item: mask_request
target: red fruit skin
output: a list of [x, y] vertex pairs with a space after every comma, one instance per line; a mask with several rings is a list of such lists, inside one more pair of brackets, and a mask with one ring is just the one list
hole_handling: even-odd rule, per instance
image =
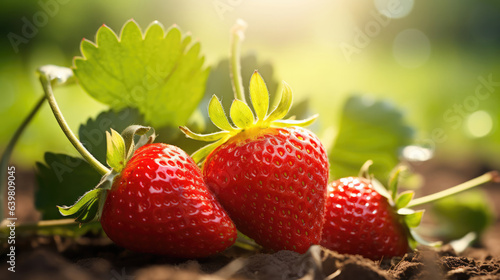
[[235, 242], [237, 235], [236, 229], [229, 217], [205, 185], [200, 170], [189, 156], [181, 149], [170, 145], [158, 143], [144, 146], [138, 149], [114, 183], [106, 198], [101, 218], [102, 227], [110, 239], [120, 246], [134, 251], [188, 258], [196, 258], [209, 256], [224, 250]]
[[310, 131], [297, 127], [269, 128], [265, 129], [255, 128], [235, 136], [209, 154], [203, 167], [205, 181], [233, 220], [240, 231], [254, 240], [265, 248], [275, 250], [285, 249], [303, 253], [313, 244], [319, 244], [323, 222], [323, 214], [329, 169], [326, 151], [317, 137]]
[[403, 256], [409, 249], [406, 229], [400, 221], [386, 198], [379, 194], [367, 180], [360, 178], [349, 177], [340, 179], [329, 184], [325, 210], [325, 222], [322, 235], [321, 245], [331, 250], [348, 254], [358, 254], [373, 260], [379, 260], [384, 257]]

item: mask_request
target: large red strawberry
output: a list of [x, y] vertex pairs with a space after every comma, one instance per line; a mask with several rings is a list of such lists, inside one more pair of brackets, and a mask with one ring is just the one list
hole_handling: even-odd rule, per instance
[[231, 106], [230, 115], [235, 127], [230, 124], [225, 115], [219, 100], [214, 96], [209, 103], [209, 114], [212, 121], [223, 131], [207, 135], [195, 134], [184, 127], [180, 127], [188, 137], [206, 141], [216, 141], [193, 154], [194, 159], [200, 161], [207, 157], [202, 167], [205, 181], [232, 218], [239, 230], [266, 248], [277, 250], [286, 249], [303, 253], [313, 244], [319, 244], [323, 220], [323, 214], [329, 171], [329, 166], [326, 152], [319, 139], [310, 131], [301, 127], [312, 122], [316, 116], [303, 121], [281, 120], [290, 109], [292, 98], [290, 87], [284, 82], [280, 104], [268, 115], [269, 98], [266, 86], [260, 75], [255, 71], [250, 82], [250, 95], [257, 119], [245, 102], [236, 99]]
[[[229, 217], [205, 185], [200, 169], [184, 151], [172, 145], [148, 143], [130, 154], [126, 151], [134, 151], [133, 145], [127, 145], [119, 134], [113, 131], [108, 137], [108, 164], [114, 169], [95, 190], [94, 200], [83, 197], [78, 203], [85, 199], [92, 202], [86, 208], [92, 212], [93, 205], [104, 204], [97, 210], [103, 229], [110, 239], [120, 246], [135, 251], [190, 258], [195, 257], [205, 257], [222, 251], [234, 243], [236, 238], [236, 229]], [[84, 216], [83, 222], [94, 217], [84, 212], [78, 213], [79, 218]], [[76, 213], [77, 209], [61, 208], [62, 214]]]
[[349, 177], [340, 179], [329, 184], [325, 212], [325, 222], [322, 235], [321, 245], [327, 248], [341, 253], [358, 254], [374, 260], [389, 257], [404, 255], [409, 250], [408, 237], [408, 230], [403, 221], [402, 217], [397, 214], [393, 206], [389, 203], [388, 199], [375, 190], [372, 184], [368, 179], [356, 177]]

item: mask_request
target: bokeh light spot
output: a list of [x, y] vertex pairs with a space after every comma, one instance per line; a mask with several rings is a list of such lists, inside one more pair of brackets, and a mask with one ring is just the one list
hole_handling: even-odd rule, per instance
[[414, 0], [375, 0], [375, 6], [378, 12], [390, 18], [399, 19], [397, 18], [402, 18], [408, 15], [412, 11], [414, 4]]
[[434, 153], [432, 149], [425, 147], [414, 145], [410, 145], [405, 147], [402, 151], [402, 155], [406, 160], [419, 162], [426, 161], [432, 158]]
[[428, 38], [422, 31], [415, 29], [406, 29], [398, 34], [394, 40], [393, 45], [393, 54], [396, 61], [402, 66], [408, 68], [416, 68], [426, 63], [430, 56], [431, 52], [431, 46], [430, 42]]
[[466, 125], [466, 130], [471, 137], [478, 138], [483, 137], [491, 133], [493, 128], [493, 121], [491, 116], [488, 112], [481, 110], [474, 112], [467, 117], [465, 125]]

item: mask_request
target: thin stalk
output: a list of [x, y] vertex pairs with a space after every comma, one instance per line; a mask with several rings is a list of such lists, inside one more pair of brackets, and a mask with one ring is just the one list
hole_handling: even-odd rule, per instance
[[[16, 224], [16, 233], [21, 234], [28, 234], [32, 232], [49, 231], [54, 228], [64, 228], [79, 227], [80, 225], [73, 219], [59, 219], [55, 220], [45, 220], [36, 222]], [[0, 232], [4, 233], [9, 231], [8, 222], [5, 220], [0, 226]], [[87, 225], [95, 225], [97, 226], [101, 224], [97, 221], [93, 221], [86, 224]]]
[[[0, 201], [3, 202], [7, 190], [6, 189], [7, 168], [12, 153], [14, 148], [25, 129], [34, 117], [41, 107], [45, 100], [45, 95], [43, 95], [38, 101], [28, 115], [17, 129], [12, 137], [9, 142], [2, 156], [0, 163]], [[0, 207], [0, 220], [4, 219], [3, 207]]]
[[230, 60], [230, 73], [232, 84], [233, 91], [235, 95], [235, 98], [240, 100], [246, 103], [244, 89], [241, 74], [241, 43], [244, 38], [244, 31], [246, 28], [246, 24], [243, 20], [239, 19], [233, 27], [231, 31], [231, 37]]
[[45, 75], [40, 75], [40, 81], [43, 87], [47, 99], [55, 117], [66, 136], [75, 148], [90, 165], [95, 169], [102, 175], [104, 175], [110, 172], [110, 170], [96, 159], [81, 143], [79, 140], [69, 127], [65, 120], [63, 115], [59, 108], [54, 96], [52, 89], [51, 83]]
[[412, 200], [408, 205], [409, 208], [432, 202], [468, 190], [480, 185], [490, 182], [500, 182], [500, 174], [496, 171], [491, 171], [471, 180], [468, 181], [451, 188], [429, 195]]

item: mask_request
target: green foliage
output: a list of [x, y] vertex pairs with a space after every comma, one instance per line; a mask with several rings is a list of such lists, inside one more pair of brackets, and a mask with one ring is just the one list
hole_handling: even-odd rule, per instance
[[413, 135], [413, 129], [405, 123], [401, 110], [397, 108], [389, 102], [382, 100], [373, 100], [366, 97], [358, 96], [352, 96], [346, 102], [341, 113], [341, 117], [338, 135], [333, 146], [330, 150], [329, 155], [332, 179], [336, 179], [351, 176], [358, 174], [359, 168], [368, 160], [372, 160], [373, 164], [370, 168], [371, 173], [382, 182], [387, 182], [391, 170], [398, 164], [399, 160], [398, 156], [400, 148], [411, 143]]
[[475, 232], [479, 236], [494, 220], [494, 214], [491, 207], [487, 202], [488, 200], [483, 190], [472, 190], [464, 193], [442, 199], [433, 203], [431, 212], [436, 220], [438, 227], [436, 231], [437, 235], [444, 239], [451, 240], [458, 239], [464, 236], [470, 232]]
[[143, 124], [144, 120], [141, 114], [135, 109], [127, 108], [120, 111], [111, 110], [101, 113], [94, 119], [89, 119], [86, 123], [81, 125], [79, 129], [79, 138], [83, 145], [92, 153], [94, 157], [102, 163], [106, 163], [106, 131], [110, 131], [111, 128], [119, 132], [121, 132], [131, 124]]
[[131, 20], [126, 23], [122, 29], [119, 37], [109, 28], [103, 25], [96, 33], [96, 44], [84, 39], [81, 44], [82, 57], [74, 59], [75, 75], [82, 86], [92, 97], [116, 109], [122, 109], [126, 107], [135, 107], [143, 114], [147, 122], [154, 126], [173, 126], [184, 125], [198, 105], [205, 91], [205, 85], [209, 72], [209, 68], [203, 68], [204, 57], [200, 55], [200, 43], [192, 43], [189, 35], [183, 36], [178, 28], [174, 26], [166, 31], [160, 23], [154, 21], [143, 34], [137, 24]]
[[56, 154], [48, 152], [45, 155], [45, 163], [36, 162], [36, 176], [38, 183], [38, 188], [35, 195], [35, 206], [41, 212], [43, 220], [54, 219], [63, 219], [55, 205], [68, 205], [72, 204], [77, 200], [79, 195], [86, 192], [95, 186], [99, 182], [101, 177], [87, 162], [82, 159], [62, 154]]

